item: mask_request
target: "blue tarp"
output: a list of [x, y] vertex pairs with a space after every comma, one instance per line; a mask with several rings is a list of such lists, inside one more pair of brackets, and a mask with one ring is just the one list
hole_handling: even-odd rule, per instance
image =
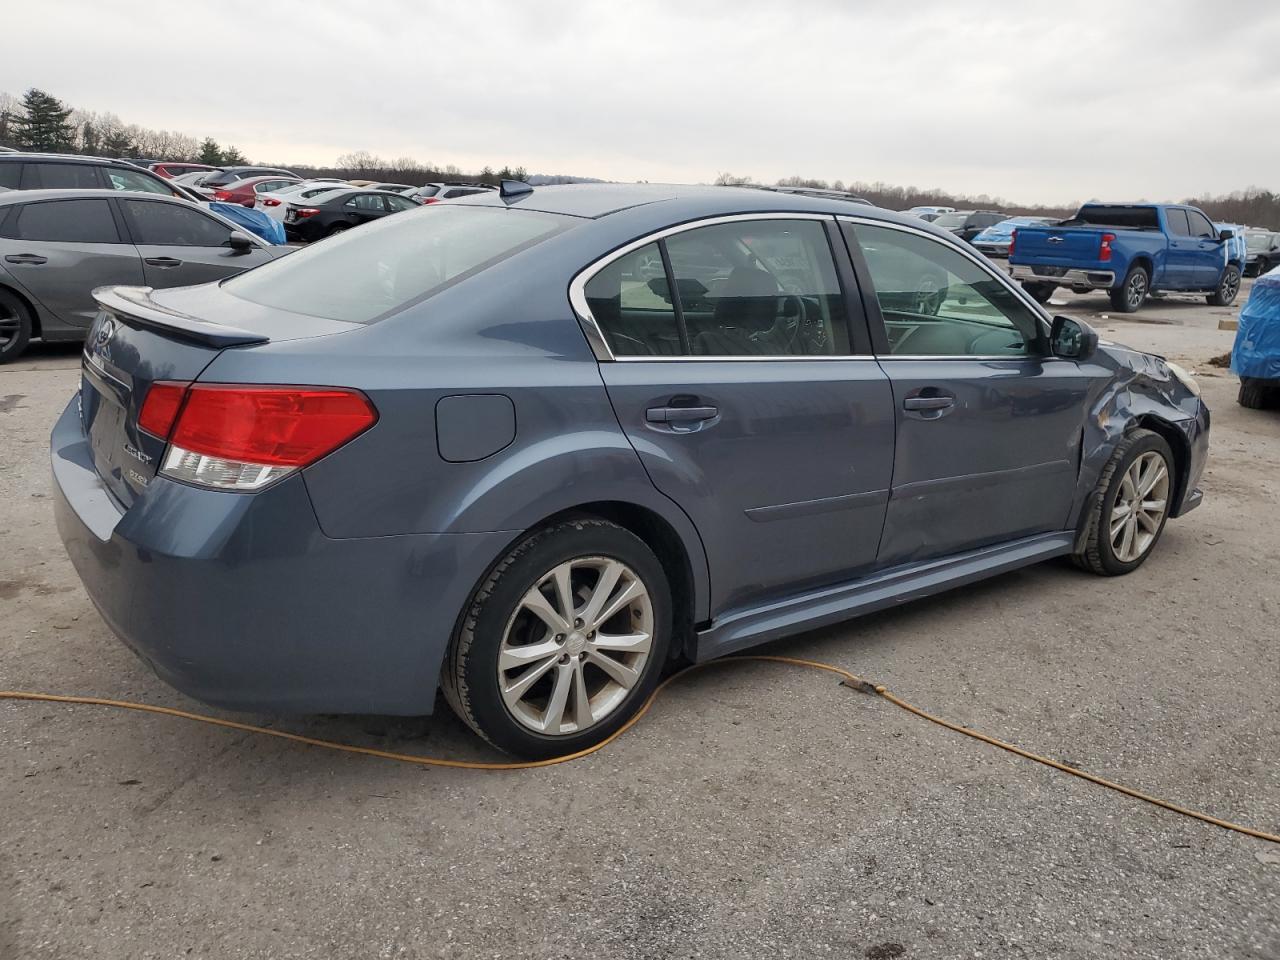
[[283, 225], [262, 212], [239, 205], [214, 201], [208, 204], [209, 209], [241, 226], [270, 243], [278, 245], [287, 243]]
[[1232, 352], [1231, 369], [1236, 375], [1245, 378], [1280, 380], [1280, 267], [1276, 267], [1255, 281], [1250, 297], [1239, 314], [1239, 324]]

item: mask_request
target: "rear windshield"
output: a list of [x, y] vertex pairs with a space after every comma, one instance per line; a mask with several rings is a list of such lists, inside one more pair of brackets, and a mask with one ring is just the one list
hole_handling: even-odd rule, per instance
[[428, 185], [422, 187], [416, 191], [416, 195], [424, 197], [429, 197], [434, 196], [442, 189], [438, 186], [432, 185]]
[[237, 297], [268, 307], [357, 324], [374, 322], [499, 262], [565, 228], [570, 220], [556, 215], [498, 208], [433, 205], [335, 236], [223, 282], [223, 289]]
[[950, 227], [963, 226], [968, 218], [968, 213], [947, 213], [939, 216], [934, 222], [938, 227]]
[[1067, 225], [1085, 225], [1112, 226], [1125, 229], [1160, 230], [1157, 208], [1146, 206], [1086, 206], [1081, 208], [1075, 216], [1066, 222]]

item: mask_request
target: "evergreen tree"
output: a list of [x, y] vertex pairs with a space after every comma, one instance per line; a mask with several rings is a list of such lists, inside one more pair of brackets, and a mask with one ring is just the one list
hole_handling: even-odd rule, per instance
[[92, 121], [85, 120], [80, 132], [80, 149], [83, 154], [94, 156], [99, 155], [101, 146], [101, 139], [98, 129]]
[[480, 182], [488, 184], [492, 184], [496, 182], [495, 178], [495, 174], [493, 170], [490, 166], [486, 165], [482, 170], [480, 174]]
[[117, 158], [123, 157], [132, 152], [134, 148], [131, 138], [121, 130], [115, 130], [105, 137], [102, 143], [102, 151], [105, 156]]
[[69, 149], [74, 140], [75, 130], [68, 120], [71, 110], [50, 94], [36, 88], [30, 88], [24, 96], [22, 103], [22, 113], [13, 124], [12, 138], [22, 147], [35, 152], [57, 152]]
[[207, 137], [202, 141], [200, 147], [199, 162], [205, 164], [213, 166], [220, 166], [223, 162], [223, 153], [218, 143], [213, 138]]
[[235, 146], [229, 146], [222, 151], [220, 165], [225, 166], [240, 165], [244, 165], [248, 163], [247, 159]]
[[525, 181], [529, 178], [526, 169], [522, 166], [517, 166], [512, 173], [512, 179], [521, 181]]

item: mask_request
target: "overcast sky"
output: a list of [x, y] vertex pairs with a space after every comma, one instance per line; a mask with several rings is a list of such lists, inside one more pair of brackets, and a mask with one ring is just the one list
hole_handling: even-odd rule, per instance
[[1062, 203], [1085, 199], [1171, 199], [1256, 186], [1280, 190], [1280, 2], [1273, 0], [1162, 0], [1155, 2], [928, 0], [629, 0], [625, 2], [354, 0], [190, 0], [165, 6], [128, 0], [42, 0], [6, 5], [0, 89], [15, 94], [37, 85], [79, 108], [116, 112], [123, 121], [231, 142], [258, 161], [331, 163], [339, 153], [362, 150], [475, 170], [486, 164], [624, 180], [708, 182], [723, 170], [769, 182], [790, 175], [943, 188], [1022, 202]]

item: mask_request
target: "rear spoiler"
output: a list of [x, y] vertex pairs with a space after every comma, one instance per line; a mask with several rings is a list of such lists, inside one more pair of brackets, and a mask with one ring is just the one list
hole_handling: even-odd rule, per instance
[[172, 310], [157, 303], [150, 297], [153, 287], [114, 286], [96, 288], [91, 295], [102, 309], [116, 316], [127, 325], [154, 330], [172, 338], [216, 348], [266, 343], [271, 339], [266, 335], [200, 319]]

